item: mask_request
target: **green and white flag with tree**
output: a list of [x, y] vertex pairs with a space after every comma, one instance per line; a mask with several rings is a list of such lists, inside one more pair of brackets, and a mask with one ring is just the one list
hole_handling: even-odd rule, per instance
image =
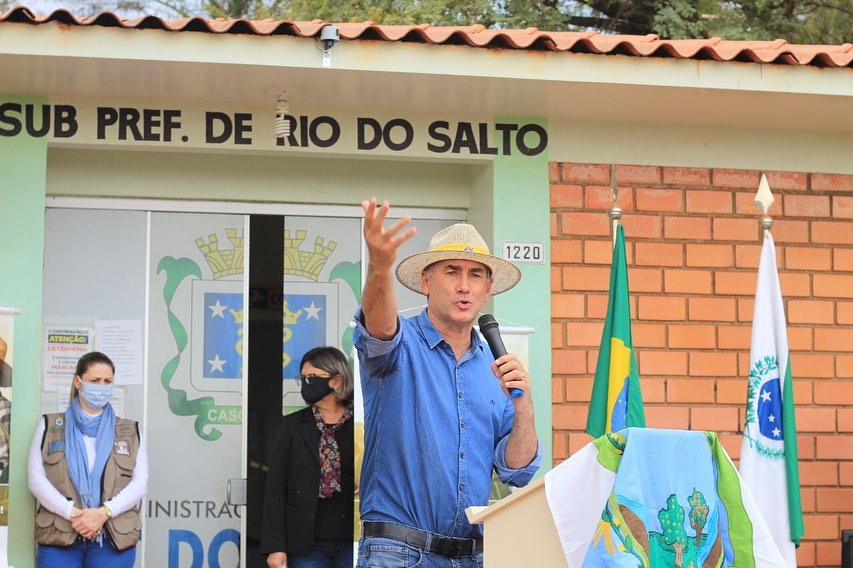
[[629, 428], [597, 438], [547, 473], [544, 479], [546, 497], [568, 568], [698, 568], [702, 567], [787, 568], [748, 488], [714, 433], [710, 432], [640, 428]]
[[796, 547], [804, 533], [800, 497], [797, 444], [792, 383], [784, 307], [777, 270], [775, 246], [771, 234], [766, 231], [759, 266], [753, 318], [747, 398], [746, 419], [740, 461], [740, 473], [751, 490], [778, 547], [789, 567], [796, 567]]

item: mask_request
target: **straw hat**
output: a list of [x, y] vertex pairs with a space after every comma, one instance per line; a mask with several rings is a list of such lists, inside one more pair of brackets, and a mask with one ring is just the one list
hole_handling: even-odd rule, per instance
[[421, 287], [421, 276], [424, 270], [432, 264], [445, 260], [468, 260], [480, 263], [488, 267], [491, 271], [493, 279], [491, 295], [497, 295], [510, 289], [518, 283], [521, 277], [521, 270], [513, 264], [501, 258], [492, 255], [485, 241], [471, 224], [458, 223], [439, 231], [432, 237], [428, 251], [412, 255], [402, 260], [397, 266], [396, 275], [399, 281], [410, 290], [423, 294]]

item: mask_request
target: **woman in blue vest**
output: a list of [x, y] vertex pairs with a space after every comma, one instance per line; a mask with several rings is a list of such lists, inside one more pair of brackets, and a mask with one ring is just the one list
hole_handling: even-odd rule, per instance
[[319, 347], [306, 352], [300, 365], [301, 394], [309, 407], [283, 417], [271, 458], [265, 498], [260, 552], [267, 555], [267, 565], [271, 568], [351, 568], [354, 556], [353, 527], [354, 470], [353, 375], [345, 354], [332, 347]]
[[133, 568], [141, 527], [138, 505], [147, 491], [148, 459], [136, 422], [117, 417], [109, 401], [112, 397], [115, 368], [111, 360], [101, 352], [90, 352], [79, 359], [72, 382], [70, 404], [64, 413], [44, 415], [34, 436], [28, 459], [29, 489], [39, 502], [36, 520], [36, 567], [44, 568]]

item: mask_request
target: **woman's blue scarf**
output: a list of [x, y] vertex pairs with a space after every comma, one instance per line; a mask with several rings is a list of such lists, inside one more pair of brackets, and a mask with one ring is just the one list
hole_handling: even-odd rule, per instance
[[[84, 508], [95, 508], [101, 506], [101, 482], [103, 471], [113, 449], [115, 434], [115, 415], [111, 405], [107, 403], [101, 413], [94, 418], [85, 416], [80, 404], [79, 399], [75, 397], [67, 408], [65, 416], [66, 424], [66, 456], [68, 471], [74, 486], [80, 497]], [[93, 470], [89, 473], [87, 452], [83, 439], [84, 435], [96, 438], [96, 456]]]

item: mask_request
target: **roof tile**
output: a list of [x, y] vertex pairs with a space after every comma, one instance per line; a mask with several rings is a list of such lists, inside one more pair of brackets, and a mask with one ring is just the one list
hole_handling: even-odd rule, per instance
[[[853, 44], [833, 45], [806, 45], [790, 44], [781, 39], [769, 41], [727, 41], [716, 37], [708, 39], [664, 40], [653, 34], [643, 36], [603, 34], [592, 32], [555, 32], [541, 31], [535, 28], [504, 30], [487, 29], [482, 26], [381, 25], [368, 21], [360, 23], [335, 23], [344, 39], [354, 41], [412, 42], [439, 45], [467, 45], [474, 48], [553, 51], [557, 52], [624, 55], [635, 57], [729, 61], [797, 66], [802, 65], [822, 67], [853, 67]], [[90, 17], [78, 18], [66, 9], [58, 9], [48, 15], [36, 15], [28, 7], [20, 6], [0, 15], [0, 23], [25, 23], [37, 25], [55, 22], [71, 26], [116, 27], [130, 29], [159, 29], [172, 32], [202, 32], [218, 34], [283, 35], [302, 37], [318, 37], [321, 29], [329, 23], [322, 20], [302, 21], [185, 18], [168, 20], [152, 16], [126, 20], [111, 12], [104, 12]]]

